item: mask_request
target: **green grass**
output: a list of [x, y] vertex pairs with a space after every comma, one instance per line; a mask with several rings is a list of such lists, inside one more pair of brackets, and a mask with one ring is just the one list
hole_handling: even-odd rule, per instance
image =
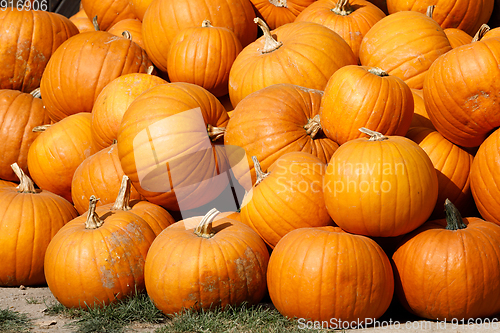
[[24, 332], [28, 332], [32, 325], [30, 320], [27, 315], [28, 314], [21, 313], [7, 309], [0, 309], [0, 332], [5, 333]]
[[40, 304], [43, 302], [38, 299], [33, 297], [30, 297], [25, 299], [27, 304]]

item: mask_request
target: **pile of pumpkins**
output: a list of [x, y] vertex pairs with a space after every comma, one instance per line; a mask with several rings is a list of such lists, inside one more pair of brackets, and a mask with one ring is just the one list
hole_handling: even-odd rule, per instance
[[[29, 0], [23, 8], [0, 8], [0, 195], [0, 286], [48, 285], [55, 297], [66, 307], [97, 306], [114, 302], [142, 289], [165, 314], [247, 303], [258, 304], [267, 294], [283, 316], [318, 321], [339, 320], [358, 323], [383, 316], [395, 296], [407, 310], [423, 318], [445, 320], [490, 317], [500, 312], [500, 53], [500, 28], [486, 26], [495, 1], [421, 0], [406, 1], [324, 0], [82, 0], [81, 11], [69, 19], [58, 14], [28, 9]], [[203, 210], [226, 189], [213, 179], [230, 171], [246, 194], [239, 211]], [[182, 220], [182, 211], [198, 209], [199, 214]], [[205, 148], [203, 156], [190, 153]]]

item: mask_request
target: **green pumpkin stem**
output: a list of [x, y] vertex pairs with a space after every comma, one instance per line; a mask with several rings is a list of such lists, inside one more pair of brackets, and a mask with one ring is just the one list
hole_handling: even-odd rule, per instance
[[212, 22], [208, 20], [204, 20], [202, 23], [202, 27], [204, 28], [209, 27], [213, 27], [211, 23]]
[[19, 166], [17, 163], [12, 163], [11, 167], [14, 172], [19, 179], [20, 180], [20, 184], [16, 187], [19, 193], [30, 193], [34, 194], [37, 193], [35, 188], [34, 183], [24, 172]]
[[207, 132], [212, 142], [214, 142], [223, 137], [225, 133], [226, 127], [217, 127], [213, 126], [210, 124], [208, 124], [207, 127]]
[[85, 228], [88, 229], [96, 229], [100, 227], [105, 222], [100, 219], [98, 215], [95, 211], [99, 199], [97, 198], [93, 195], [92, 194], [89, 200], [89, 208], [87, 218], [85, 222]]
[[269, 2], [270, 3], [275, 6], [281, 8], [287, 8], [287, 0], [268, 0]]
[[111, 206], [111, 210], [118, 210], [127, 211], [131, 209], [131, 208], [129, 204], [130, 200], [131, 188], [131, 182], [129, 177], [125, 175], [122, 178], [122, 180], [118, 195], [112, 207]]
[[98, 17], [97, 19], [97, 15], [93, 17], [92, 22], [93, 26], [95, 30], [96, 31], [100, 31], [100, 29], [99, 25], [97, 21]]
[[47, 124], [46, 125], [42, 125], [34, 127], [32, 130], [32, 132], [44, 132], [53, 125]]
[[31, 95], [35, 98], [40, 98], [41, 100], [41, 91], [39, 87], [30, 92]]
[[263, 32], [264, 44], [264, 48], [262, 49], [258, 49], [258, 50], [261, 54], [273, 52], [274, 51], [281, 47], [283, 43], [281, 41], [277, 41], [273, 36], [270, 31], [269, 27], [267, 25], [262, 19], [257, 17], [258, 18], [254, 18], [254, 22], [257, 23]]
[[211, 238], [216, 234], [213, 232], [212, 225], [214, 220], [216, 216], [220, 213], [217, 209], [213, 208], [204, 216], [196, 228], [195, 227], [194, 233], [198, 236], [204, 238]]
[[354, 12], [354, 10], [351, 5], [350, 6], [349, 0], [339, 0], [334, 8], [331, 9], [332, 12], [338, 15], [345, 16], [346, 16]]
[[427, 16], [432, 19], [433, 17], [434, 10], [436, 6], [434, 5], [430, 5], [429, 7], [428, 5], [426, 12], [426, 16]]
[[254, 185], [255, 186], [257, 186], [264, 179], [270, 174], [268, 173], [264, 173], [262, 170], [260, 163], [257, 158], [256, 156], [252, 156], [252, 160], [254, 164], [254, 168], [255, 170], [257, 179]]
[[465, 223], [464, 224], [463, 219], [459, 211], [453, 203], [448, 199], [446, 199], [444, 204], [447, 224], [446, 229], [449, 230], [456, 230], [463, 229], [467, 227]]
[[377, 67], [371, 67], [373, 68], [369, 68], [368, 71], [370, 73], [378, 76], [381, 77], [389, 76], [389, 74], [382, 69]]
[[369, 141], [380, 141], [388, 139], [389, 138], [380, 133], [372, 130], [366, 129], [368, 128], [361, 127], [360, 129], [359, 127], [359, 131], [370, 136]]
[[484, 36], [490, 29], [490, 27], [486, 24], [482, 24], [482, 25], [479, 29], [475, 35], [472, 40], [472, 42], [476, 42], [481, 40]]

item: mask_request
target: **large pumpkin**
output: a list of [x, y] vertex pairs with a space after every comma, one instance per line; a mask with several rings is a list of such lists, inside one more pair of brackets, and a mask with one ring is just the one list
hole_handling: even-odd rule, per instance
[[250, 0], [255, 8], [256, 12], [268, 25], [270, 29], [274, 29], [285, 24], [294, 22], [299, 14], [305, 9], [309, 7], [312, 4], [316, 2], [316, 0]]
[[267, 277], [269, 293], [273, 304], [280, 313], [290, 318], [296, 317], [306, 321], [327, 323], [330, 329], [354, 328], [369, 318], [373, 320], [383, 315], [391, 302], [394, 290], [393, 274], [389, 260], [379, 245], [370, 238], [344, 232], [339, 228], [329, 226], [316, 228], [302, 228], [294, 230], [283, 237], [272, 252], [268, 268]]
[[48, 245], [60, 228], [78, 215], [76, 211], [70, 203], [61, 197], [50, 192], [41, 190], [36, 190], [32, 181], [22, 171], [16, 163], [12, 167], [19, 178], [21, 183], [18, 187], [6, 186], [0, 187], [0, 245], [0, 256], [2, 260], [0, 267], [0, 286], [41, 285], [45, 283], [43, 258]]
[[438, 181], [435, 169], [430, 159], [423, 149], [414, 142], [404, 137], [398, 136], [384, 136], [379, 133], [365, 129], [361, 129], [365, 133], [369, 134], [371, 138], [359, 138], [348, 142], [339, 147], [330, 160], [324, 180], [323, 189], [327, 209], [336, 224], [348, 232], [375, 237], [390, 237], [397, 236], [410, 232], [424, 223], [430, 216], [435, 206], [438, 194]]
[[145, 13], [147, 9], [153, 0], [129, 0], [130, 7], [132, 11], [138, 18], [138, 19], [142, 21]]
[[197, 310], [239, 305], [244, 302], [253, 305], [261, 301], [266, 291], [266, 273], [269, 255], [265, 244], [251, 228], [238, 221], [227, 218], [216, 219], [217, 212], [214, 208], [203, 217], [195, 217], [178, 222], [165, 229], [154, 241], [149, 251], [146, 261], [145, 273], [146, 287], [148, 294], [156, 306], [165, 314], [174, 314], [186, 309]]
[[102, 30], [107, 30], [121, 20], [132, 18], [136, 18], [136, 16], [132, 10], [128, 0], [81, 0], [81, 4], [88, 17], [91, 18], [97, 17], [97, 22]]
[[71, 36], [78, 34], [78, 28], [67, 18], [59, 14], [46, 11], [11, 8], [1, 8], [0, 16], [0, 89], [11, 89], [29, 92], [39, 87], [43, 72], [50, 58], [57, 48]]

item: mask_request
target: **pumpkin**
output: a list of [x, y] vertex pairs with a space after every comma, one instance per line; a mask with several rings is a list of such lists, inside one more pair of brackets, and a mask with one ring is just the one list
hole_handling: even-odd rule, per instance
[[91, 115], [87, 113], [79, 113], [68, 117], [52, 125], [39, 127], [35, 127], [34, 130], [43, 132], [35, 139], [28, 152], [28, 167], [31, 176], [37, 185], [41, 188], [59, 195], [72, 203], [71, 186], [74, 172], [83, 161], [91, 155], [91, 135], [90, 131], [91, 119]]
[[299, 14], [295, 21], [305, 21], [318, 23], [331, 29], [340, 35], [347, 43], [351, 48], [356, 58], [359, 58], [359, 49], [362, 39], [374, 24], [386, 16], [383, 11], [368, 1], [362, 0], [320, 0], [314, 2]]
[[305, 9], [315, 2], [317, 0], [250, 0], [255, 8], [256, 12], [268, 25], [270, 29], [274, 29], [285, 24], [294, 22], [299, 14]]
[[244, 223], [252, 227], [270, 247], [274, 248], [281, 238], [289, 232], [298, 228], [326, 226], [332, 223], [324, 202], [322, 184], [326, 169], [326, 164], [316, 157], [308, 153], [300, 152], [290, 152], [279, 157], [266, 173], [262, 171], [258, 160], [254, 158], [254, 166], [256, 170], [257, 180], [243, 202], [241, 210], [241, 218]]
[[147, 9], [153, 0], [129, 0], [130, 8], [135, 15], [136, 15], [138, 19], [142, 21], [145, 13]]
[[363, 128], [359, 129], [371, 137], [352, 140], [340, 146], [333, 155], [328, 165], [323, 185], [323, 191], [328, 212], [337, 225], [348, 232], [375, 237], [394, 237], [410, 232], [424, 223], [432, 213], [438, 196], [438, 181], [435, 169], [428, 155], [414, 142], [402, 136], [384, 136], [377, 132]]
[[152, 74], [153, 66], [150, 66], [147, 73], [132, 73], [120, 76], [115, 79], [105, 86], [97, 98], [92, 109], [92, 121], [91, 125], [92, 145], [93, 152], [96, 152], [106, 147], [110, 146], [117, 137], [122, 118], [128, 107], [134, 99], [145, 91], [157, 85], [166, 83], [168, 82], [159, 77]]
[[438, 180], [438, 198], [431, 218], [440, 218], [444, 217], [443, 206], [446, 198], [450, 200], [460, 207], [462, 211], [468, 213], [472, 212], [473, 202], [470, 186], [470, 172], [473, 162], [474, 157], [471, 153], [445, 139], [440, 133], [432, 129], [420, 127], [410, 128], [406, 136], [419, 145], [427, 154], [435, 167]]
[[376, 23], [365, 35], [360, 45], [359, 56], [360, 62], [363, 66], [376, 67], [380, 68], [389, 74], [399, 77], [407, 83], [410, 88], [422, 89], [427, 70], [437, 58], [451, 50], [451, 45], [443, 30], [436, 21], [424, 14], [413, 11], [402, 11], [387, 16]]
[[499, 37], [500, 37], [500, 28], [496, 28], [490, 29], [490, 27], [486, 25], [482, 25], [480, 29], [476, 35], [478, 38], [476, 39], [480, 39], [482, 40], [490, 38]]
[[[122, 178], [124, 175], [120, 162], [116, 145], [112, 145], [84, 159], [74, 171], [71, 182], [71, 197], [75, 207], [81, 215], [88, 210], [88, 203], [91, 195], [95, 195], [100, 199], [97, 206], [113, 203], [118, 195]], [[141, 197], [135, 189], [130, 193], [131, 199], [140, 199]]]
[[452, 48], [455, 48], [462, 45], [468, 44], [472, 42], [472, 36], [468, 34], [464, 31], [457, 28], [445, 28], [444, 31], [449, 41]]
[[349, 46], [338, 34], [320, 24], [308, 22], [296, 22], [284, 25], [274, 30], [270, 31], [266, 24], [259, 18], [255, 18], [256, 22], [263, 31], [264, 35], [241, 51], [234, 62], [229, 75], [229, 93], [232, 105], [236, 107], [241, 100], [251, 93], [274, 84], [286, 83], [293, 84], [313, 89], [323, 90], [328, 80], [333, 73], [343, 66], [357, 64], [357, 60]]
[[500, 70], [499, 66], [500, 52], [500, 40], [496, 38], [483, 39], [456, 48], [448, 52], [434, 62], [426, 75], [423, 91], [425, 106], [431, 120], [437, 130], [450, 141], [458, 145], [466, 147], [475, 147], [480, 145], [494, 128], [500, 126], [500, 106], [498, 102], [497, 92], [500, 88]]
[[150, 249], [146, 260], [145, 275], [147, 293], [157, 308], [166, 314], [178, 313], [185, 309], [197, 310], [239, 305], [244, 302], [252, 305], [260, 302], [266, 291], [266, 272], [269, 256], [265, 243], [260, 238], [251, 228], [238, 221], [226, 218], [215, 219], [218, 211], [213, 209], [203, 217], [195, 217], [177, 222], [164, 230], [155, 240]]
[[237, 37], [231, 30], [221, 27], [215, 27], [211, 25], [210, 21], [204, 20], [200, 27], [187, 28], [179, 32], [172, 41], [167, 60], [167, 71], [171, 82], [186, 82], [199, 85], [206, 89], [218, 97], [228, 94], [228, 87], [229, 73], [233, 63], [242, 48], [241, 44]]
[[412, 89], [411, 88], [414, 102], [414, 112], [412, 120], [410, 127], [424, 127], [432, 129], [436, 129], [432, 123], [426, 110], [424, 101], [423, 96], [423, 91], [416, 89]]
[[405, 135], [412, 121], [414, 107], [412, 91], [399, 77], [389, 75], [379, 68], [372, 68], [353, 65], [341, 67], [328, 81], [321, 103], [320, 114], [320, 119], [323, 130], [328, 137], [341, 145], [350, 140], [364, 136], [357, 128], [365, 127], [387, 135]]
[[500, 312], [500, 287], [498, 283], [500, 276], [500, 226], [475, 217], [462, 218], [457, 208], [448, 199], [446, 203], [446, 219], [430, 221], [407, 236], [392, 256], [396, 280], [396, 293], [402, 304], [411, 312], [421, 317], [436, 320], [458, 321], [492, 316]]
[[29, 148], [39, 134], [31, 131], [33, 127], [49, 123], [50, 120], [44, 108], [44, 105], [41, 99], [35, 98], [32, 94], [24, 93], [16, 90], [4, 89], [0, 89], [0, 140], [2, 143], [0, 150], [0, 179], [15, 181], [18, 179], [10, 167], [11, 163], [16, 163], [22, 168], [24, 172], [28, 172], [28, 168], [27, 161]]
[[51, 292], [60, 303], [69, 308], [91, 308], [109, 304], [144, 290], [144, 268], [146, 256], [149, 248], [155, 237], [154, 233], [146, 222], [137, 215], [126, 212], [121, 212], [99, 216], [95, 211], [96, 196], [91, 196], [88, 213], [72, 220], [63, 227], [52, 240], [46, 251], [44, 260], [46, 281]]
[[39, 87], [41, 78], [49, 60], [58, 47], [71, 36], [78, 34], [78, 28], [67, 18], [59, 14], [38, 10], [31, 10], [12, 8], [1, 8], [0, 13], [0, 65], [0, 89], [20, 90], [27, 93]]
[[138, 44], [142, 49], [144, 46], [142, 35], [142, 23], [138, 19], [130, 18], [128, 19], [124, 19], [119, 21], [109, 28], [107, 32], [117, 36], [124, 36], [125, 30], [131, 35], [130, 39], [134, 42]]
[[18, 184], [12, 182], [1, 180], [0, 181], [0, 187], [16, 187]]
[[435, 5], [433, 18], [443, 29], [448, 28], [457, 28], [462, 30], [469, 34], [475, 34], [481, 25], [488, 22], [493, 10], [495, 0], [484, 0], [480, 1], [474, 0], [435, 0], [431, 1], [425, 0], [387, 0], [387, 7], [390, 14], [402, 11], [413, 11], [425, 13], [429, 5]]
[[41, 285], [45, 283], [43, 259], [48, 244], [61, 227], [78, 215], [76, 211], [70, 203], [61, 197], [50, 192], [41, 190], [35, 190], [34, 183], [24, 173], [16, 163], [11, 166], [20, 181], [19, 187], [7, 186], [0, 187], [0, 245], [0, 255], [2, 262], [0, 269], [0, 286], [23, 286]]
[[167, 72], [167, 66], [168, 56], [172, 41], [178, 32], [186, 28], [195, 27], [199, 26], [203, 20], [209, 20], [213, 26], [226, 28], [232, 31], [239, 39], [243, 47], [254, 41], [257, 36], [257, 28], [252, 21], [255, 15], [253, 8], [249, 0], [190, 0], [190, 2], [174, 0], [160, 0], [152, 2], [144, 15], [143, 21], [143, 34], [145, 49], [153, 62], [162, 71]]
[[136, 17], [132, 10], [128, 0], [81, 0], [81, 5], [89, 18], [93, 18], [97, 16], [97, 22], [101, 30], [107, 30], [118, 22], [122, 20]]
[[[324, 92], [289, 84], [276, 84], [250, 94], [237, 105], [227, 126], [224, 137], [225, 147], [235, 147], [229, 150], [229, 157], [235, 177], [246, 190], [250, 190], [256, 179], [256, 174], [251, 157], [255, 155], [263, 170], [267, 170], [280, 156], [289, 152], [300, 151], [310, 153], [319, 158], [323, 163], [327, 163], [339, 145], [325, 136], [322, 130], [319, 114], [321, 100]], [[238, 165], [235, 161], [242, 159], [242, 148], [246, 154], [247, 164], [243, 163]]]
[[79, 10], [79, 11], [69, 18], [75, 25], [78, 29], [80, 33], [92, 31], [96, 30], [92, 22], [88, 17], [83, 8]]
[[289, 318], [297, 317], [313, 321], [327, 322], [333, 328], [347, 328], [344, 326], [333, 327], [336, 324], [348, 324], [350, 329], [362, 323], [368, 318], [376, 319], [383, 315], [391, 302], [394, 290], [393, 274], [389, 260], [379, 245], [369, 238], [344, 232], [340, 228], [328, 226], [315, 228], [301, 228], [291, 231], [281, 239], [271, 254], [267, 274], [268, 290], [273, 304], [280, 313]]
[[215, 96], [202, 87], [187, 83], [177, 82], [158, 85], [146, 91], [132, 102], [123, 116], [118, 135], [118, 151], [123, 171], [131, 180], [133, 185], [147, 200], [170, 210], [186, 210], [204, 205], [216, 198], [227, 187], [227, 177], [222, 176], [228, 169], [226, 154], [220, 138], [229, 119], [225, 110]]
[[69, 115], [82, 112], [91, 112], [95, 100], [103, 88], [114, 79], [125, 74], [138, 72], [142, 73], [146, 72], [148, 67], [152, 65], [144, 50], [127, 38], [118, 37], [104, 31], [94, 31], [76, 35], [69, 39], [58, 48], [49, 61], [43, 74], [40, 87], [45, 106], [52, 120], [57, 121]]

